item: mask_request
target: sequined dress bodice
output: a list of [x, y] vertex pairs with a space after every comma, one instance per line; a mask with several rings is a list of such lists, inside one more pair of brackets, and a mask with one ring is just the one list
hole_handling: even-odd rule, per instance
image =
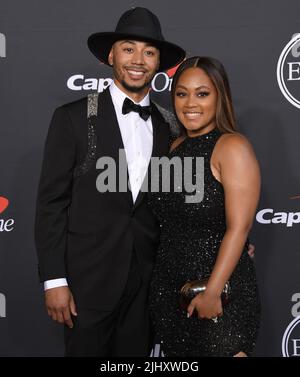
[[[173, 250], [176, 254], [175, 258], [177, 263], [178, 248], [180, 244], [180, 249], [181, 259], [185, 265], [190, 264], [189, 269], [189, 275], [199, 278], [208, 273], [214, 262], [219, 243], [223, 237], [226, 228], [225, 223], [224, 197], [223, 186], [213, 175], [210, 167], [212, 153], [215, 145], [221, 134], [216, 128], [212, 131], [202, 136], [187, 138], [168, 155], [170, 159], [179, 157], [182, 162], [182, 172], [185, 166], [187, 172], [191, 174], [195, 187], [197, 182], [196, 174], [199, 174], [198, 179], [202, 185], [204, 179], [204, 192], [203, 199], [196, 203], [186, 203], [186, 199], [191, 196], [195, 197], [197, 191], [191, 192], [186, 192], [184, 184], [184, 178], [182, 178], [182, 188], [181, 192], [174, 192], [177, 188], [173, 170], [171, 170], [170, 179], [170, 192], [165, 192], [151, 193], [149, 201], [160, 223], [161, 229], [161, 240], [164, 244], [170, 243], [169, 254]], [[196, 253], [190, 254], [191, 245], [197, 243], [201, 246]], [[179, 284], [187, 277], [184, 273], [186, 267], [182, 271], [183, 274], [181, 282], [179, 276], [176, 275]], [[163, 249], [158, 257], [163, 258]], [[202, 240], [206, 246], [205, 250], [202, 246]], [[204, 168], [202, 173], [201, 163]], [[198, 158], [198, 166], [195, 159]], [[206, 262], [202, 263], [205, 257]], [[176, 248], [172, 247], [176, 244]], [[191, 259], [190, 263], [187, 261]]]
[[[188, 176], [192, 175], [193, 183], [196, 187], [196, 173], [201, 184], [204, 178], [204, 195], [202, 200], [197, 203], [186, 203], [186, 199], [190, 197], [196, 197], [196, 191], [191, 193], [186, 191], [184, 185], [184, 174], [182, 180], [182, 192], [174, 192], [180, 186], [176, 186], [176, 182], [172, 169], [170, 179], [171, 183], [169, 192], [152, 193], [150, 198], [152, 207], [158, 218], [163, 228], [162, 232], [169, 232], [172, 237], [198, 237], [200, 232], [204, 232], [212, 230], [219, 231], [224, 229], [225, 220], [223, 187], [220, 182], [216, 180], [211, 171], [210, 162], [213, 149], [220, 135], [219, 131], [216, 129], [206, 135], [190, 138], [186, 138], [179, 146], [169, 153], [169, 159], [180, 157], [182, 168], [185, 168]], [[178, 232], [177, 221], [184, 222], [185, 226]], [[204, 173], [201, 169], [204, 162]], [[198, 166], [196, 160], [198, 158]]]

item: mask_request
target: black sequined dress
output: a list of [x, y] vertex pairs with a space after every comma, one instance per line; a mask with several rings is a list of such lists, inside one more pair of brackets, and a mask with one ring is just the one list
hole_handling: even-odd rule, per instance
[[[169, 154], [169, 158], [177, 156], [183, 161], [183, 157], [204, 157], [204, 197], [200, 203], [185, 203], [186, 191], [176, 192], [174, 185], [169, 192], [165, 192], [161, 189], [156, 193], [149, 193], [149, 203], [158, 218], [161, 228], [161, 238], [156, 262], [153, 273], [150, 289], [150, 308], [156, 334], [156, 339], [160, 343], [165, 356], [232, 356], [241, 351], [250, 356], [254, 348], [258, 330], [260, 313], [260, 305], [253, 262], [249, 256], [245, 247], [238, 263], [230, 279], [232, 294], [230, 303], [223, 307], [223, 315], [216, 323], [211, 320], [201, 320], [196, 317], [187, 318], [186, 312], [179, 307], [178, 300], [178, 293], [181, 286], [189, 280], [200, 279], [210, 274], [213, 268], [222, 239], [226, 230], [223, 185], [213, 177], [210, 166], [210, 160], [215, 145], [222, 133], [215, 129], [206, 134], [191, 138], [187, 138]], [[194, 177], [196, 172], [196, 163], [194, 163], [192, 172]], [[175, 177], [171, 173], [171, 181]]]

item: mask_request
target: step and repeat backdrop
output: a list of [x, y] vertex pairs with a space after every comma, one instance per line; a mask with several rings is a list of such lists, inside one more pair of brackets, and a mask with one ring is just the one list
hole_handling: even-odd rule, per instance
[[[34, 1], [0, 0], [0, 356], [63, 356], [63, 329], [48, 318], [44, 305], [43, 289], [39, 282], [33, 234], [35, 202], [44, 142], [53, 111], [58, 106], [85, 96], [92, 92], [101, 92], [111, 83], [112, 71], [97, 61], [88, 50], [86, 40], [91, 33], [101, 31], [113, 31], [121, 14], [132, 6], [145, 6], [157, 14], [161, 22], [165, 38], [184, 47], [190, 56], [197, 55], [217, 57], [225, 65], [230, 79], [240, 131], [246, 135], [254, 146], [262, 170], [262, 187], [261, 198], [251, 233], [251, 241], [256, 247], [255, 260], [262, 301], [262, 320], [255, 356], [294, 357], [300, 356], [300, 200], [300, 36], [300, 2], [296, 0], [252, 0], [168, 1], [92, 0]], [[174, 70], [157, 73], [152, 83], [151, 97], [164, 106], [170, 108], [170, 87]]]

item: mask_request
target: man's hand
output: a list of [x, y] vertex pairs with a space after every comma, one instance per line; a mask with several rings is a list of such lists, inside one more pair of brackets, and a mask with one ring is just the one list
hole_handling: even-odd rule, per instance
[[255, 254], [255, 246], [253, 244], [249, 244], [248, 249], [248, 253], [251, 258], [253, 258]]
[[45, 291], [45, 302], [48, 314], [52, 319], [60, 323], [65, 324], [70, 328], [74, 327], [73, 326], [73, 322], [70, 314], [77, 316], [75, 303], [72, 294], [70, 290], [66, 285], [62, 287], [52, 288]]

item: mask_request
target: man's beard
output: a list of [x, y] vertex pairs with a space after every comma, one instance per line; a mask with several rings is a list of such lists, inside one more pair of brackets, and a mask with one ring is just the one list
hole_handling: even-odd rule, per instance
[[154, 73], [147, 79], [143, 85], [139, 86], [135, 86], [128, 84], [125, 80], [120, 77], [123, 75], [119, 74], [118, 68], [117, 70], [113, 65], [113, 70], [114, 76], [128, 92], [135, 93], [139, 93], [143, 91], [143, 90], [151, 85], [152, 80], [155, 75], [155, 73]]
[[129, 85], [129, 84], [124, 81], [126, 80], [121, 80], [121, 83], [124, 88], [128, 91], [132, 93], [137, 93], [142, 92], [145, 88], [150, 86], [152, 79], [151, 77], [151, 79], [147, 81], [141, 86], [135, 86]]

